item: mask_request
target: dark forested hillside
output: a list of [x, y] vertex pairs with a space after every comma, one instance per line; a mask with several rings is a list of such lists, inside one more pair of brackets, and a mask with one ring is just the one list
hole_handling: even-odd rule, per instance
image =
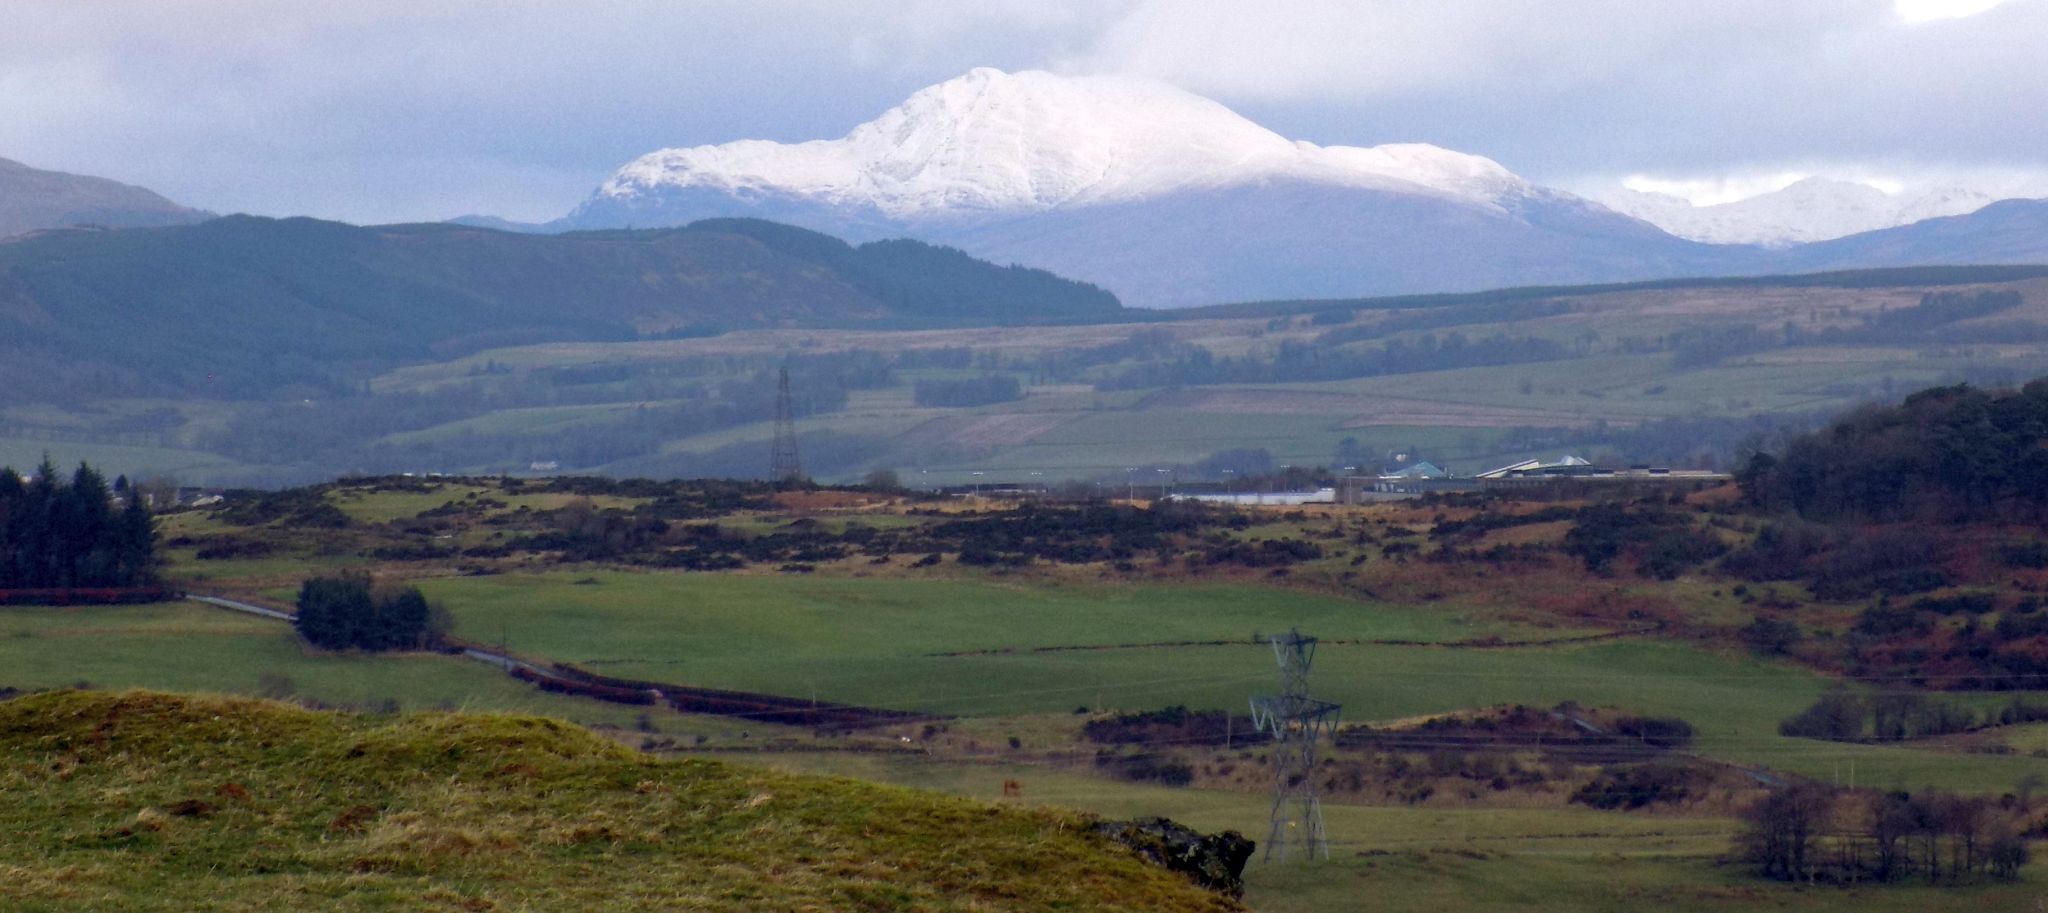
[[2048, 379], [2040, 379], [2016, 390], [1986, 391], [1963, 385], [1930, 389], [1909, 396], [1899, 406], [1863, 408], [1819, 432], [1794, 439], [1777, 458], [1763, 453], [1753, 458], [1741, 478], [1751, 497], [1768, 506], [1789, 507], [1813, 519], [1899, 520], [1904, 519], [1965, 520], [2008, 518], [2041, 521], [2048, 516]]
[[1119, 304], [1102, 290], [1033, 270], [1000, 267], [917, 242], [888, 242], [853, 248], [827, 236], [763, 223], [728, 222], [674, 229], [537, 236], [450, 225], [358, 227], [314, 220], [229, 217], [194, 226], [139, 230], [52, 232], [0, 245], [0, 389], [21, 402], [171, 390], [223, 398], [331, 395], [389, 366], [512, 344], [632, 339], [770, 326], [913, 326], [1032, 323], [1115, 314]]

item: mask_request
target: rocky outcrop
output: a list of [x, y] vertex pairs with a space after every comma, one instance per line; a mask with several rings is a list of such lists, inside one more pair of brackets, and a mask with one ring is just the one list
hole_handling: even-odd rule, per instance
[[1149, 861], [1185, 875], [1203, 887], [1240, 899], [1244, 891], [1243, 869], [1256, 847], [1255, 842], [1232, 830], [1206, 835], [1166, 818], [1153, 817], [1122, 821], [1106, 821], [1096, 825], [1096, 831], [1128, 847]]

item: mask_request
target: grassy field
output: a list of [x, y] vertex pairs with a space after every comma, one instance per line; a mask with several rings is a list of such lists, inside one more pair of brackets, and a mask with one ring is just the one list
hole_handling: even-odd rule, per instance
[[[2041, 759], [1791, 739], [1776, 734], [1776, 723], [1809, 705], [1829, 684], [1813, 672], [1674, 643], [1619, 641], [1567, 647], [1484, 649], [1340, 643], [1347, 639], [1443, 642], [1496, 634], [1514, 638], [1548, 633], [1429, 612], [1254, 587], [1021, 585], [965, 580], [867, 579], [749, 575], [564, 574], [431, 580], [422, 587], [451, 608], [461, 636], [621, 676], [760, 691], [953, 715], [992, 716], [1089, 708], [1151, 709], [1175, 704], [1233, 709], [1273, 686], [1272, 651], [1250, 637], [1297, 626], [1326, 639], [1316, 660], [1315, 687], [1320, 696], [1343, 703], [1349, 721], [1383, 721], [1495, 704], [1553, 705], [1567, 701], [1684, 718], [1699, 729], [1697, 749], [1710, 757], [1826, 778], [1856, 776], [1859, 784], [2004, 792], [2029, 773], [2048, 770]], [[1030, 653], [1028, 647], [1191, 640], [1242, 640], [1242, 645]]]
[[0, 908], [25, 913], [311, 910], [333, 911], [444, 910], [712, 911], [803, 910], [1233, 910], [1238, 906], [1087, 831], [1086, 820], [1070, 812], [1005, 808], [927, 793], [701, 762], [651, 760], [551, 720], [470, 715], [371, 717], [319, 714], [278, 704], [148, 694], [58, 693], [0, 703]]
[[[1632, 815], [1577, 809], [1331, 807], [1327, 808], [1336, 858], [1326, 866], [1252, 867], [1250, 904], [1266, 911], [1350, 910], [1368, 893], [1374, 909], [1631, 910], [1646, 902], [1673, 910], [1826, 910], [1848, 903], [1876, 911], [1992, 909], [2031, 896], [2029, 885], [1875, 891], [1802, 890], [1762, 884], [1719, 862], [1735, 826], [1725, 819]], [[1324, 646], [1318, 662], [1318, 691], [1346, 703], [1349, 718], [1379, 718], [1501, 701], [1608, 700], [1645, 711], [1679, 713], [1702, 727], [1701, 750], [1824, 775], [1844, 758], [1856, 757], [1865, 786], [1889, 770], [1899, 786], [1934, 780], [1949, 788], [2002, 790], [2023, 773], [2048, 766], [2038, 759], [1792, 742], [1754, 730], [1819, 687], [1808, 675], [1671, 646], [1621, 643], [1582, 648], [1484, 652], [1434, 648]], [[100, 686], [253, 693], [267, 674], [287, 676], [302, 697], [342, 704], [520, 710], [597, 724], [628, 725], [635, 711], [537, 693], [484, 666], [444, 657], [369, 657], [308, 654], [277, 624], [189, 604], [103, 608], [0, 610], [0, 662], [17, 686], [56, 686], [86, 678]], [[1230, 705], [1267, 684], [1268, 651], [1250, 647], [959, 658], [937, 684], [992, 713], [1026, 709], [1065, 710], [1074, 699], [1146, 708], [1172, 702]], [[1027, 801], [1119, 816], [1163, 814], [1205, 829], [1236, 828], [1261, 840], [1267, 800], [1262, 794], [1150, 786], [1037, 766], [947, 761], [914, 756], [809, 752], [729, 757], [805, 772], [839, 775], [994, 799], [1007, 779], [1021, 781]], [[822, 602], [850, 581], [766, 578], [798, 587], [780, 591], [784, 614], [757, 618], [750, 635], [722, 625], [737, 640], [772, 639], [805, 610], [796, 592]], [[1004, 639], [1020, 643], [1034, 630], [1080, 638], [1098, 630], [1101, 595], [1081, 590], [1066, 595], [1072, 608]], [[1467, 633], [1458, 625], [1392, 612], [1351, 621], [1353, 636], [1454, 637]], [[998, 612], [1029, 612], [1019, 604], [999, 605], [986, 584], [954, 581], [938, 589], [952, 599]], [[732, 728], [726, 721], [661, 715], [654, 720], [664, 733], [682, 735]], [[898, 623], [888, 625], [917, 648], [959, 638], [963, 632]], [[894, 642], [876, 633], [860, 636], [843, 625], [821, 634], [848, 650]], [[1188, 595], [1177, 604], [1217, 610], [1241, 594], [1220, 588]], [[903, 606], [911, 597], [892, 587], [889, 600], [871, 596], [866, 604]], [[1045, 685], [1024, 694], [992, 687], [1008, 680]], [[691, 639], [727, 640], [700, 623]], [[675, 675], [696, 663], [641, 669]], [[804, 669], [808, 658], [798, 653], [784, 669]], [[750, 725], [759, 740], [776, 728]]]
[[[1858, 909], [1874, 913], [2028, 908], [2038, 893], [2048, 865], [2036, 862], [2025, 883], [1964, 888], [1812, 889], [1759, 882], [1724, 859], [1740, 823], [1725, 818], [1652, 816], [1572, 808], [1558, 809], [1369, 807], [1325, 804], [1325, 816], [1333, 853], [1329, 863], [1269, 865], [1256, 856], [1247, 871], [1247, 904], [1269, 913], [1369, 910], [1542, 911], [1727, 911], [1764, 909], [1795, 912]], [[1022, 802], [1084, 809], [1111, 816], [1165, 815], [1208, 830], [1234, 829], [1263, 841], [1271, 802], [1268, 795], [1112, 782], [1102, 778], [1020, 765], [933, 762], [920, 758], [806, 753], [731, 758], [796, 772], [828, 774], [935, 789], [996, 801], [1007, 779], [1022, 784]]]
[[[110, 689], [143, 688], [182, 692], [286, 695], [337, 706], [362, 707], [394, 706], [409, 710], [456, 709], [532, 713], [591, 725], [636, 726], [642, 709], [551, 695], [509, 677], [493, 667], [458, 657], [427, 654], [376, 656], [309, 651], [287, 624], [188, 602], [144, 605], [58, 608], [0, 606], [0, 686], [35, 690], [83, 685]], [[649, 718], [664, 735], [722, 734], [737, 727], [727, 721], [660, 713]], [[763, 735], [778, 727], [755, 726]]]
[[422, 589], [451, 608], [460, 636], [623, 676], [777, 692], [945, 713], [1008, 713], [1091, 705], [1150, 707], [1218, 678], [1247, 685], [1269, 677], [1257, 660], [1263, 645], [1231, 651], [1254, 661], [1220, 674], [1186, 666], [1175, 654], [1159, 651], [982, 656], [935, 656], [942, 652], [1217, 639], [1244, 640], [1299, 624], [1333, 637], [1415, 640], [1454, 640], [1519, 633], [1516, 627], [1421, 612], [1369, 607], [1337, 598], [1246, 586], [1071, 585], [890, 578], [860, 579], [771, 575], [562, 574], [429, 580]]
[[36, 467], [46, 454], [61, 468], [69, 470], [82, 461], [89, 462], [109, 475], [126, 474], [136, 479], [164, 476], [185, 480], [206, 478], [239, 470], [239, 464], [223, 456], [203, 451], [172, 448], [70, 442], [0, 436], [0, 466], [11, 466], [24, 473]]
[[[1261, 840], [1268, 802], [1249, 773], [1174, 790], [1097, 771], [1074, 709], [1244, 708], [1246, 699], [1274, 688], [1273, 652], [1253, 637], [1297, 626], [1323, 638], [1312, 684], [1318, 696], [1343, 703], [1347, 722], [1387, 722], [1496, 704], [1580, 705], [1683, 718], [1698, 728], [1693, 750], [1708, 758], [1871, 788], [1940, 788], [1998, 796], [2048, 767], [2031, 753], [2036, 726], [1998, 732], [2016, 751], [1995, 755], [1949, 739], [1907, 746], [1847, 745], [1779, 737], [1775, 726], [1831, 685], [1822, 675], [1737, 651], [1650, 637], [1564, 645], [1473, 648], [1475, 638], [1527, 641], [1595, 633], [1598, 624], [1459, 596], [1396, 605], [1308, 589], [1327, 569], [1304, 563], [1288, 581], [1172, 582], [1082, 566], [988, 575], [952, 564], [910, 573], [901, 555], [887, 568], [856, 558], [810, 573], [662, 573], [573, 565], [549, 572], [419, 577], [414, 581], [452, 611], [458, 637], [616, 675], [918, 710], [961, 717], [920, 736], [920, 725], [843, 737], [737, 721], [602, 704], [543, 694], [481, 663], [430, 655], [366, 656], [308, 652], [284, 625], [191, 604], [97, 608], [0, 608], [0, 686], [43, 688], [75, 684], [251, 694], [269, 691], [339, 706], [515, 710], [608, 728], [628, 746], [659, 737], [677, 748], [753, 763], [996, 799], [1006, 779], [1023, 784], [1024, 801], [1119, 816], [1166, 815], [1204, 829], [1235, 828]], [[1450, 793], [1424, 805], [1328, 805], [1335, 856], [1327, 866], [1252, 867], [1250, 903], [1265, 911], [1369, 909], [1799, 911], [1861, 906], [1875, 911], [1997, 909], [2030, 899], [2029, 884], [1875, 891], [1803, 890], [1759, 882], [1723, 859], [1737, 825], [1726, 817], [1753, 781], [1727, 772], [1715, 798], [1686, 812], [1609, 813], [1563, 804], [1568, 786], [1507, 802]], [[360, 524], [396, 523], [472, 493], [534, 507], [561, 507], [571, 495], [510, 493], [449, 480], [433, 491], [345, 489], [327, 495]], [[178, 551], [178, 571], [200, 571], [288, 602], [297, 575], [347, 557], [324, 555], [199, 562]], [[833, 530], [853, 521], [921, 522], [919, 514], [824, 513], [815, 522]], [[782, 529], [786, 516], [754, 509], [724, 518], [736, 529]], [[179, 532], [204, 537], [226, 528], [197, 514], [173, 518]], [[1303, 521], [1256, 525], [1245, 536], [1305, 535]], [[1721, 594], [1672, 590], [1688, 606]], [[1382, 567], [1395, 574], [1427, 574], [1433, 564]], [[1956, 697], [1985, 706], [2009, 694]], [[49, 888], [51, 875], [36, 869], [27, 881]], [[1223, 641], [1151, 648], [1121, 644]]]

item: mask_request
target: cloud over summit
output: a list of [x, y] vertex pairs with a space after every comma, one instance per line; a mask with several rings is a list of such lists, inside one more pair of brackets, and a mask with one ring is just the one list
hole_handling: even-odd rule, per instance
[[423, 4], [381, 0], [312, 7], [215, 0], [166, 6], [17, 0], [0, 9], [0, 157], [143, 183], [194, 206], [382, 221], [485, 211], [530, 218], [559, 214], [621, 163], [652, 149], [758, 137], [785, 141], [837, 136], [920, 88], [980, 66], [1153, 76], [1214, 97], [1282, 133], [1332, 145], [1424, 141], [1488, 156], [1536, 179], [1567, 184], [1641, 174], [1682, 181], [1847, 168], [1884, 177], [2001, 175], [2022, 186], [2048, 171], [2048, 81], [2038, 78], [2039, 36], [2048, 35], [2048, 0], [1835, 0], [1658, 4], [1597, 0], [1535, 4], [1500, 0], [1443, 0], [1439, 3], [1171, 0], [936, 3], [654, 2]]

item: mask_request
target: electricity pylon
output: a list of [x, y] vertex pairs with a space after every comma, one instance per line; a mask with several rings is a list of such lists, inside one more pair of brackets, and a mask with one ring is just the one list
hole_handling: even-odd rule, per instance
[[1294, 631], [1271, 638], [1280, 676], [1280, 694], [1251, 699], [1252, 719], [1259, 730], [1272, 733], [1275, 786], [1269, 838], [1264, 853], [1267, 862], [1286, 862], [1290, 846], [1296, 846], [1304, 859], [1328, 859], [1329, 853], [1316, 782], [1316, 744], [1325, 736], [1334, 736], [1340, 717], [1341, 705], [1308, 697], [1308, 678], [1318, 639]]

